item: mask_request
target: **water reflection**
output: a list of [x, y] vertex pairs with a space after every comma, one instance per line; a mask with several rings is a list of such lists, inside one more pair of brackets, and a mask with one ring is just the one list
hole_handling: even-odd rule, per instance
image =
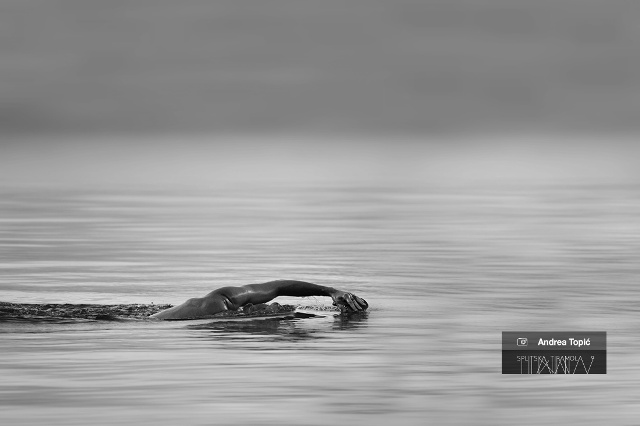
[[367, 320], [370, 312], [366, 311], [364, 312], [354, 313], [350, 315], [337, 315], [334, 317], [334, 321], [332, 325], [334, 330], [347, 330], [359, 328], [366, 326]]
[[365, 326], [368, 318], [368, 312], [348, 315], [336, 314], [329, 314], [321, 315], [303, 312], [296, 312], [289, 315], [270, 318], [243, 320], [220, 320], [202, 324], [193, 324], [186, 327], [191, 330], [207, 330], [211, 333], [195, 335], [199, 338], [209, 338], [235, 340], [249, 340], [253, 342], [262, 341], [282, 340], [289, 341], [314, 340], [328, 337], [335, 331], [353, 330]]

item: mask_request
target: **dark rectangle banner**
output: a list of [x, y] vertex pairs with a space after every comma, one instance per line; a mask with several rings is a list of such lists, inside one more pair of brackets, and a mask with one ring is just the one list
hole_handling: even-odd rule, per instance
[[502, 374], [606, 374], [606, 332], [543, 332], [517, 331], [517, 332], [502, 332]]

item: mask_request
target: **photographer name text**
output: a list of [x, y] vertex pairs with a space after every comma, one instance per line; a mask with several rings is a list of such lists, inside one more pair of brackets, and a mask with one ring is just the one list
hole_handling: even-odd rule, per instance
[[579, 339], [569, 338], [567, 342], [567, 340], [553, 339], [555, 338], [549, 339], [544, 339], [540, 338], [538, 342], [538, 346], [575, 346], [579, 347], [586, 346], [590, 346], [591, 344], [590, 338], [583, 339]]

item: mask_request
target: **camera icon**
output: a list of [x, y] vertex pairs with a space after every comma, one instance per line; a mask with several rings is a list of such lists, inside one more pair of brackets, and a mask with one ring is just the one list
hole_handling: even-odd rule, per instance
[[526, 338], [517, 338], [517, 346], [527, 346], [528, 344], [528, 339]]

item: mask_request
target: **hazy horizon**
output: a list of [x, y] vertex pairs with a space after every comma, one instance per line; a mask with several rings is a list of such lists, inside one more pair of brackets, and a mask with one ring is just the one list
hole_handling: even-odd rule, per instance
[[78, 187], [98, 185], [125, 190], [140, 185], [168, 187], [203, 188], [221, 186], [255, 186], [276, 184], [299, 185], [398, 185], [410, 187], [420, 186], [504, 184], [513, 185], [534, 183], [549, 184], [639, 184], [640, 176], [636, 160], [640, 155], [640, 146], [634, 139], [583, 137], [561, 137], [533, 135], [430, 139], [351, 137], [325, 139], [305, 136], [237, 136], [220, 137], [210, 136], [118, 137], [112, 135], [99, 138], [71, 137], [16, 140], [4, 147], [0, 163], [0, 181], [4, 185], [60, 185]]

